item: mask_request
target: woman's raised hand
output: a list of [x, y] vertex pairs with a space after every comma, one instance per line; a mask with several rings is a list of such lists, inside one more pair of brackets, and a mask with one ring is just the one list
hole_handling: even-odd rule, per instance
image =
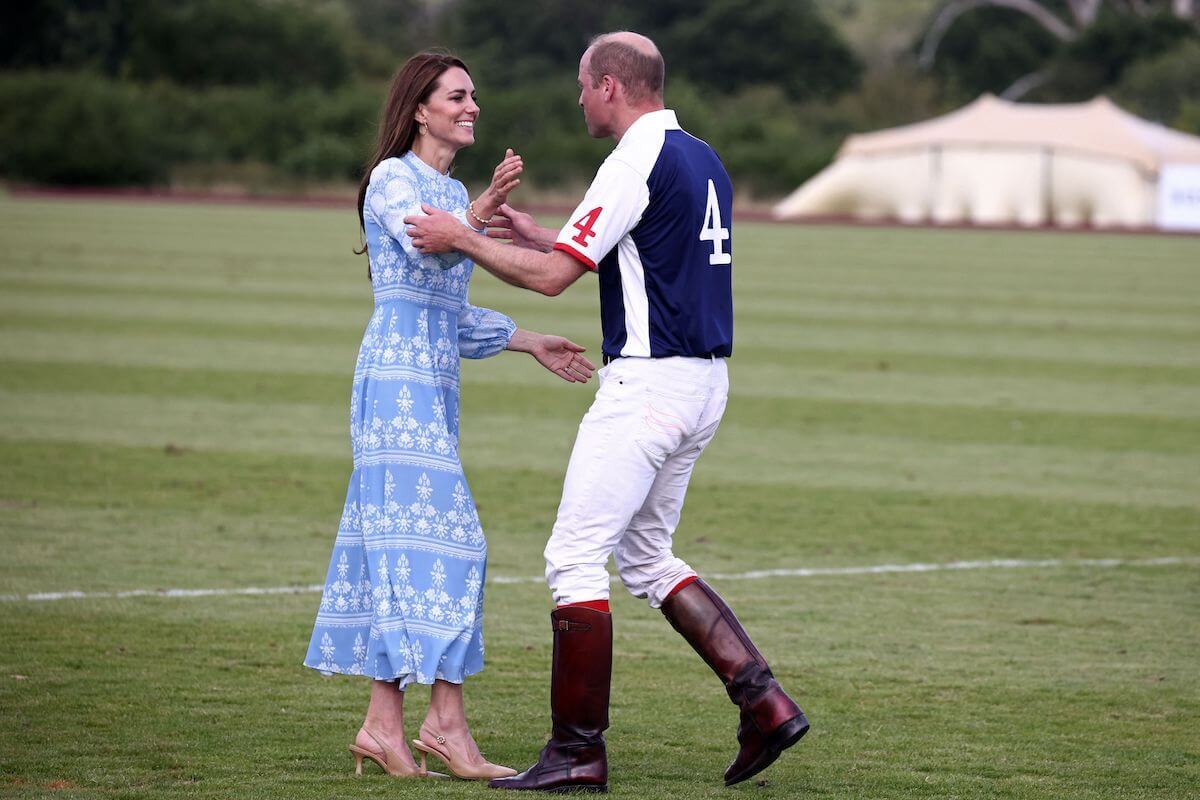
[[496, 166], [491, 184], [474, 202], [474, 213], [479, 219], [474, 222], [487, 222], [507, 200], [509, 193], [520, 184], [520, 176], [523, 171], [523, 159], [510, 148], [506, 150], [505, 158]]

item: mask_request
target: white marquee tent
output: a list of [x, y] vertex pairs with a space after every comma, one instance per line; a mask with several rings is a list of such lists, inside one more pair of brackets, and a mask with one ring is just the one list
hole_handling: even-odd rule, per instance
[[1154, 227], [1200, 230], [1200, 137], [1178, 132], [1127, 113], [1102, 96], [1088, 103], [1056, 105], [1016, 104], [986, 94], [973, 103], [947, 115], [916, 124], [848, 137], [834, 162], [776, 206], [775, 216], [786, 219], [808, 216], [851, 215], [866, 219], [892, 218], [910, 222], [1122, 227]]

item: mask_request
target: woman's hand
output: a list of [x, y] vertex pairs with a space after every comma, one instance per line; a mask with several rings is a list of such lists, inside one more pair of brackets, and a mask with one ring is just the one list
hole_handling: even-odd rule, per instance
[[471, 222], [487, 222], [506, 201], [509, 193], [521, 183], [519, 177], [523, 170], [523, 159], [509, 148], [504, 159], [495, 168], [491, 184], [474, 202], [474, 212], [479, 219]]
[[588, 382], [596, 367], [582, 354], [586, 349], [563, 337], [543, 334], [530, 351], [534, 358], [547, 369], [569, 382]]
[[538, 334], [529, 352], [545, 368], [567, 381], [586, 383], [594, 373], [595, 365], [582, 355], [586, 349], [563, 337], [552, 335]]

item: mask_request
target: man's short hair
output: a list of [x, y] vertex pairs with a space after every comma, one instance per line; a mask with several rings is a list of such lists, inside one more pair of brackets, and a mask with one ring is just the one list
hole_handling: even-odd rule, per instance
[[604, 75], [610, 75], [623, 85], [629, 102], [637, 103], [650, 99], [661, 99], [663, 91], [665, 70], [664, 62], [657, 50], [648, 54], [629, 44], [607, 38], [612, 34], [606, 34], [594, 37], [588, 47], [592, 49], [589, 68], [593, 88], [597, 87]]

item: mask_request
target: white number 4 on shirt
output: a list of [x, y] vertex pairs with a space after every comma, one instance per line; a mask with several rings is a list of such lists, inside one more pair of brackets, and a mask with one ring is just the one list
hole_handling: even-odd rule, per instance
[[731, 265], [732, 255], [724, 251], [724, 242], [730, 238], [729, 228], [722, 227], [722, 219], [714, 181], [709, 178], [705, 220], [699, 234], [699, 240], [712, 242], [713, 250], [709, 257], [709, 265]]

